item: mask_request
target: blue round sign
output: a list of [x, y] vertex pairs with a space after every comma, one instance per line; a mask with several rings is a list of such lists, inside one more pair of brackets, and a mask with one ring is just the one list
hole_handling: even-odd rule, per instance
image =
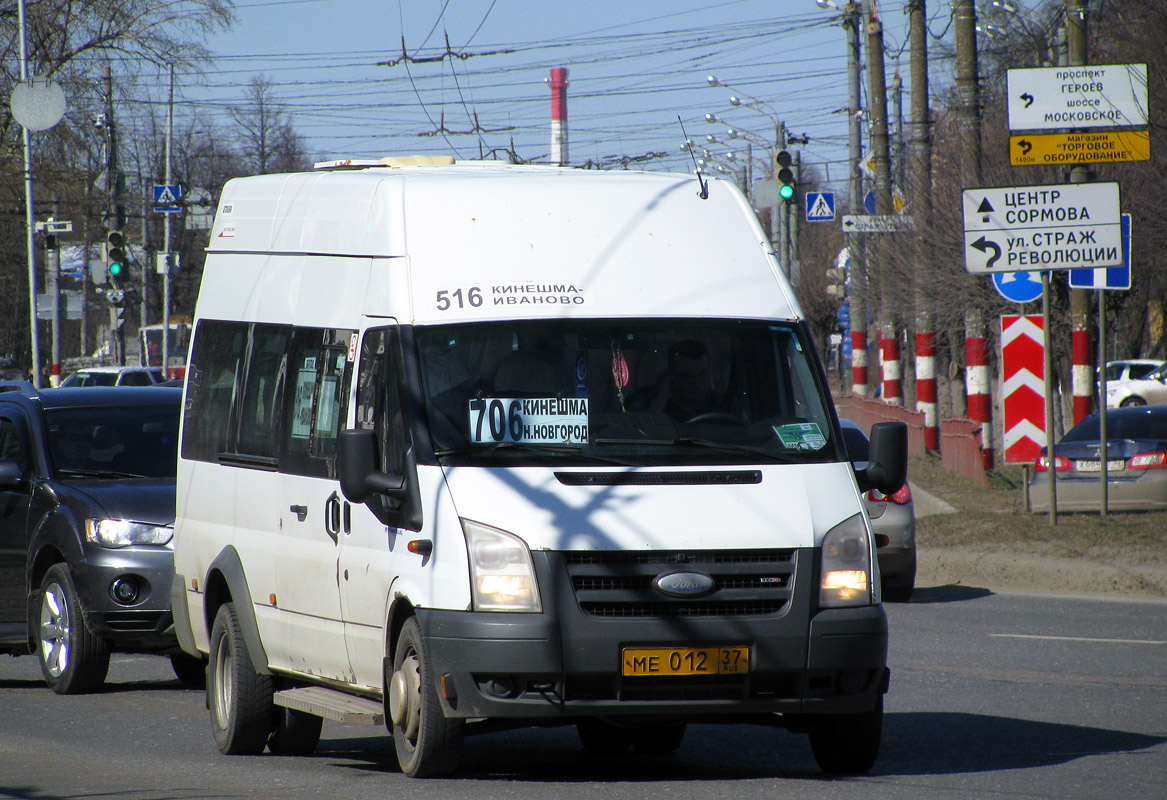
[[1027, 303], [1039, 299], [1042, 293], [1042, 284], [1037, 272], [1004, 272], [992, 274], [993, 285], [999, 293], [1007, 300], [1018, 303]]

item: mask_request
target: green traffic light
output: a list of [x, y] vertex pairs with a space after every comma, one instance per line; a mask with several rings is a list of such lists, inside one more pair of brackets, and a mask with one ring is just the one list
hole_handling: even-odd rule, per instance
[[121, 263], [114, 262], [109, 265], [109, 272], [110, 276], [114, 277], [118, 277], [122, 272], [123, 267]]
[[794, 195], [794, 186], [787, 184], [779, 186], [779, 196], [784, 200], [792, 199]]

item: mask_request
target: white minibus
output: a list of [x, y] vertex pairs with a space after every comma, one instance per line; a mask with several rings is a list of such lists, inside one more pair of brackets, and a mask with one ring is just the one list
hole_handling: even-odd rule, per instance
[[574, 725], [589, 751], [667, 753], [679, 747], [689, 722], [757, 723], [807, 732], [820, 767], [831, 773], [865, 772], [878, 756], [887, 672], [887, 620], [880, 601], [875, 546], [860, 491], [899, 489], [906, 473], [906, 429], [898, 422], [874, 426], [868, 462], [849, 461], [822, 368], [797, 300], [750, 205], [731, 183], [692, 176], [415, 158], [329, 164], [309, 173], [248, 177], [228, 182], [219, 202], [196, 309], [181, 428], [172, 602], [184, 650], [207, 658], [210, 722], [218, 747], [226, 754], [311, 753], [325, 718], [388, 727], [403, 771], [418, 778], [453, 772], [467, 733], [510, 725]]

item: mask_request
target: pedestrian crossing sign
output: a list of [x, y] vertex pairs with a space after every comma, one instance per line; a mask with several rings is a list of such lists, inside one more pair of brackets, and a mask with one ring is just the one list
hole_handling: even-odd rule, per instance
[[807, 222], [830, 221], [835, 220], [835, 200], [833, 192], [805, 192], [806, 218]]
[[154, 185], [153, 190], [155, 211], [162, 212], [176, 212], [180, 210], [179, 205], [182, 195], [181, 185]]

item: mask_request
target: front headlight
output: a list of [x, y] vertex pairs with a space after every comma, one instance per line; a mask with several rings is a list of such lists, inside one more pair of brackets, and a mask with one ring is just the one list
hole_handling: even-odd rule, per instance
[[865, 606], [871, 604], [872, 569], [870, 546], [867, 529], [861, 514], [857, 514], [833, 527], [825, 536], [822, 543], [822, 564], [820, 588], [820, 605], [824, 607], [842, 607]]
[[85, 519], [86, 537], [88, 541], [106, 547], [119, 548], [134, 545], [164, 545], [170, 542], [173, 534], [173, 527], [122, 520], [108, 519]]
[[473, 605], [474, 611], [541, 612], [541, 604], [530, 553], [525, 543], [515, 535], [463, 518], [462, 523], [468, 547]]

